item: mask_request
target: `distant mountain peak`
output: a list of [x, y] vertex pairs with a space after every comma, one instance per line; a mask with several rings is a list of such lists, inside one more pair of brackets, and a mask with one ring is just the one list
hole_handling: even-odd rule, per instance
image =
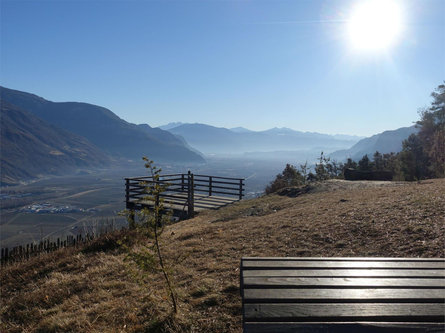
[[347, 148], [359, 140], [340, 140], [329, 135], [316, 133], [305, 133], [296, 131], [286, 127], [280, 128], [275, 128], [265, 131], [253, 131], [240, 127], [230, 129], [197, 123], [193, 124], [188, 124], [181, 125], [168, 130], [173, 134], [182, 136], [192, 146], [206, 154], [235, 154], [256, 151], [268, 152], [275, 151], [291, 151], [313, 149], [313, 148], [324, 147], [322, 150], [328, 150], [332, 151], [343, 148]]
[[163, 130], [169, 130], [174, 128], [185, 124], [186, 123], [178, 122], [171, 122], [165, 125], [158, 126], [158, 128], [159, 128]]
[[230, 128], [230, 130], [236, 133], [246, 133], [253, 132], [253, 131], [243, 127], [239, 126], [239, 127]]
[[349, 149], [336, 151], [329, 155], [332, 158], [340, 161], [349, 158], [355, 160], [360, 160], [365, 154], [371, 159], [373, 154], [377, 151], [383, 154], [392, 152], [397, 153], [401, 151], [402, 147], [402, 142], [412, 134], [417, 132], [419, 130], [414, 126], [399, 128], [395, 130], [388, 130], [365, 138], [359, 141], [351, 147]]

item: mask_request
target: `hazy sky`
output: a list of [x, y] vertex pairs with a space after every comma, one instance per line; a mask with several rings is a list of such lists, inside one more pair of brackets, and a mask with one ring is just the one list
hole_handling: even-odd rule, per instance
[[387, 46], [375, 47], [366, 39], [380, 28], [390, 37], [390, 29], [371, 18], [371, 31], [360, 32], [359, 37], [368, 47], [360, 47], [350, 37], [350, 23], [355, 17], [355, 10], [363, 1], [341, 0], [305, 0], [161, 1], [39, 1], [1, 0], [1, 85], [33, 93], [53, 101], [82, 101], [107, 107], [127, 121], [155, 126], [175, 121], [198, 122], [227, 127], [243, 126], [255, 130], [286, 126], [297, 130], [366, 135], [410, 125], [418, 119], [417, 110], [429, 104], [431, 91], [445, 80], [445, 0], [394, 0], [400, 20], [396, 35]]

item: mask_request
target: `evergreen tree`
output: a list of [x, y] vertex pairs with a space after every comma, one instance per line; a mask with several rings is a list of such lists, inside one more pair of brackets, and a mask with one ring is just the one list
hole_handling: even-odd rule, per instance
[[358, 163], [358, 169], [361, 171], [370, 171], [371, 169], [371, 164], [369, 159], [367, 155], [364, 155], [360, 161]]
[[353, 170], [357, 169], [357, 162], [356, 162], [350, 158], [348, 158], [346, 162], [343, 166], [343, 174], [346, 169], [355, 169]]
[[441, 84], [431, 95], [433, 97], [433, 101], [430, 107], [420, 111], [420, 115], [421, 119], [416, 123], [420, 128], [418, 136], [422, 143], [423, 144], [425, 153], [430, 160], [430, 166], [431, 176], [440, 177], [445, 177], [445, 84]]
[[401, 163], [401, 167], [405, 180], [409, 180], [409, 181], [421, 179], [430, 176], [428, 169], [429, 159], [424, 151], [424, 147], [422, 141], [418, 135], [412, 134], [403, 143], [403, 148], [401, 153], [399, 153], [399, 159]]
[[383, 155], [377, 151], [376, 151], [373, 156], [373, 169], [376, 171], [382, 171], [384, 170]]
[[276, 176], [275, 180], [268, 185], [265, 190], [266, 194], [273, 193], [281, 189], [286, 187], [302, 185], [305, 181], [302, 175], [294, 166], [290, 164], [286, 164], [285, 168], [281, 173]]
[[445, 84], [441, 84], [431, 95], [433, 100], [430, 107], [420, 110], [420, 120], [416, 122], [419, 129], [418, 134], [411, 135], [403, 144], [403, 149], [400, 155], [400, 160], [403, 171], [407, 179], [418, 179], [432, 177], [445, 177]]

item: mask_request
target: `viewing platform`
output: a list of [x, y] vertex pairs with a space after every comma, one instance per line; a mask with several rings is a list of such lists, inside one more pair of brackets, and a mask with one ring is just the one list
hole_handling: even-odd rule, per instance
[[[201, 211], [205, 209], [217, 209], [242, 199], [244, 195], [244, 179], [202, 175], [196, 175], [189, 172], [186, 174], [175, 174], [161, 175], [157, 183], [166, 186], [166, 190], [160, 194], [164, 207], [173, 211], [174, 215], [183, 218], [189, 218], [193, 217], [195, 212]], [[125, 178], [126, 184], [126, 208], [130, 210], [140, 210], [146, 207], [151, 208], [155, 205], [154, 199], [148, 196], [147, 189], [157, 182], [150, 176], [141, 177]]]

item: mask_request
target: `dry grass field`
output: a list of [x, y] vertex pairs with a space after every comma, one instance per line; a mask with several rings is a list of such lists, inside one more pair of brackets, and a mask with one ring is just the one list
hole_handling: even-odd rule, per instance
[[206, 211], [194, 218], [167, 227], [162, 236], [162, 248], [173, 278], [179, 301], [179, 313], [173, 317], [161, 275], [155, 272], [143, 278], [130, 262], [125, 260], [125, 253], [116, 241], [120, 238], [137, 250], [145, 240], [135, 239], [129, 232], [115, 233], [83, 249], [66, 249], [3, 268], [1, 274], [1, 330], [7, 332], [241, 332], [241, 300], [239, 294], [239, 263], [242, 256], [328, 256], [445, 257], [445, 178], [412, 183], [331, 181], [317, 185], [283, 191], [279, 194], [243, 201], [216, 211]]

